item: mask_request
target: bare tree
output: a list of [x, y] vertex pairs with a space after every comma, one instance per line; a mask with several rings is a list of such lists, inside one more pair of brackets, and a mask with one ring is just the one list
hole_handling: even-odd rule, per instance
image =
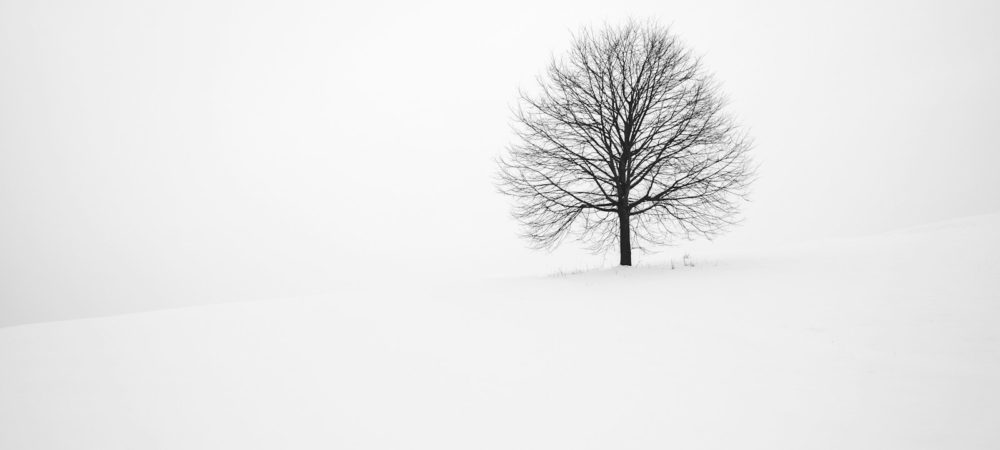
[[715, 236], [737, 220], [738, 200], [745, 198], [753, 170], [747, 154], [751, 143], [726, 112], [716, 84], [701, 67], [700, 59], [687, 50], [667, 28], [651, 23], [630, 22], [620, 28], [586, 29], [574, 37], [568, 56], [554, 59], [539, 81], [540, 89], [534, 96], [523, 92], [515, 116], [516, 142], [500, 160], [500, 191], [515, 198], [514, 216], [525, 226], [525, 236], [538, 248], [555, 248], [567, 234], [576, 234], [596, 251], [608, 250], [618, 243], [621, 265], [631, 265], [631, 252], [648, 244], [670, 244], [676, 237]]

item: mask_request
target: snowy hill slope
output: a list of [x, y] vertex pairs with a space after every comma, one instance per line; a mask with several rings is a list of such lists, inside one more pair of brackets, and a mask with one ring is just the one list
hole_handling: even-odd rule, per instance
[[414, 449], [1000, 449], [1000, 214], [959, 220], [858, 239], [820, 242], [787, 249], [694, 257], [695, 266], [616, 269], [545, 278], [443, 283], [396, 282], [388, 273], [383, 284], [318, 298], [228, 304], [0, 329], [0, 449], [273, 448]]

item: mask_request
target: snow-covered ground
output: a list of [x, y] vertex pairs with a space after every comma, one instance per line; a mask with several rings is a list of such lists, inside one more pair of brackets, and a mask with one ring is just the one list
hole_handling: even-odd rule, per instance
[[420, 282], [385, 274], [382, 283], [315, 298], [236, 303], [0, 328], [0, 449], [331, 449], [880, 449], [1000, 449], [1000, 215], [987, 215], [855, 239], [824, 241], [780, 249], [692, 255], [693, 264], [616, 269], [543, 277], [484, 281]]

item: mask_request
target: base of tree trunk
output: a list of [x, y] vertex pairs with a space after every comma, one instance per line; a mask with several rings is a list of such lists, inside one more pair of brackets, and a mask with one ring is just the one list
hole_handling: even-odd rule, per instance
[[632, 266], [631, 255], [630, 230], [629, 221], [629, 213], [619, 213], [619, 220], [620, 227], [619, 231], [620, 253], [620, 266]]

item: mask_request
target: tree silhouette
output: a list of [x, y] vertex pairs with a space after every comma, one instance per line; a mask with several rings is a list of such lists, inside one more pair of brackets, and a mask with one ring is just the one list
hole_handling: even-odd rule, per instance
[[516, 141], [499, 160], [499, 189], [515, 199], [513, 214], [524, 225], [524, 235], [536, 248], [554, 248], [569, 234], [575, 234], [598, 252], [619, 246], [621, 265], [631, 265], [631, 250], [650, 244], [670, 244], [676, 237], [715, 236], [737, 220], [738, 200], [745, 198], [753, 170], [747, 154], [751, 142], [726, 113], [716, 84], [702, 68], [699, 60], [666, 28], [653, 23], [642, 24], [632, 21], [623, 26], [586, 29], [574, 37], [570, 51], [563, 59], [554, 58], [540, 80], [537, 94], [522, 93], [515, 114]]

